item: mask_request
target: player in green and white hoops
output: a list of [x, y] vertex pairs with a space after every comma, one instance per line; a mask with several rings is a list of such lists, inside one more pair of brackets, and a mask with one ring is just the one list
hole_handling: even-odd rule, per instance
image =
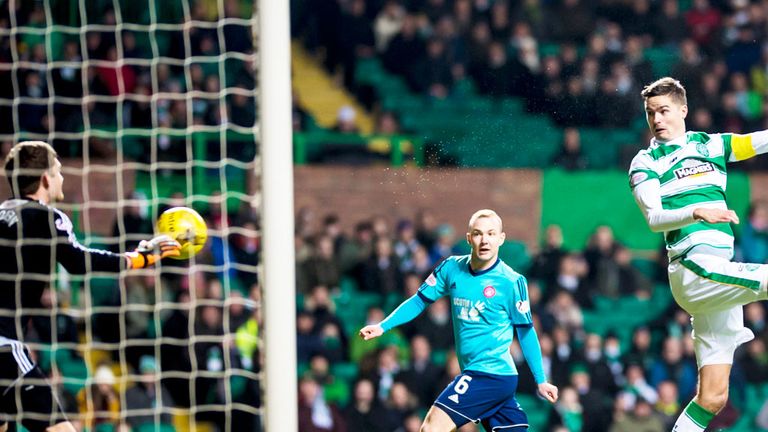
[[648, 125], [653, 135], [648, 149], [640, 151], [632, 161], [629, 173], [632, 192], [652, 231], [664, 233], [670, 262], [668, 269], [671, 290], [676, 302], [692, 316], [694, 345], [699, 370], [697, 393], [674, 424], [673, 432], [703, 431], [715, 415], [725, 406], [728, 396], [728, 383], [735, 349], [755, 336], [743, 323], [743, 305], [767, 298], [768, 265], [733, 262], [733, 234], [730, 223], [739, 223], [738, 215], [726, 206], [727, 163], [740, 161], [768, 151], [768, 130], [743, 135], [730, 133], [713, 134], [686, 131], [685, 120], [688, 110], [685, 90], [678, 80], [666, 77], [649, 84], [642, 92]]

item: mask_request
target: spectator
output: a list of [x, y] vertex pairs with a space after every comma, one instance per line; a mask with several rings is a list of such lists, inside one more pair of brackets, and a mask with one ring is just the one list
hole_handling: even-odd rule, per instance
[[297, 314], [297, 360], [299, 364], [304, 363], [308, 363], [311, 357], [321, 351], [322, 343], [320, 336], [315, 332], [315, 321], [312, 314], [304, 310], [299, 310]]
[[394, 252], [391, 240], [389, 238], [381, 237], [376, 240], [374, 247], [374, 251], [372, 255], [365, 264], [360, 285], [363, 290], [383, 294], [400, 291], [401, 283], [400, 260]]
[[535, 278], [541, 280], [547, 289], [552, 289], [555, 285], [561, 261], [567, 252], [563, 249], [563, 236], [561, 227], [558, 225], [550, 225], [546, 227], [544, 234], [544, 243], [538, 254], [533, 258], [531, 266], [528, 272], [530, 278]]
[[676, 383], [679, 390], [679, 397], [686, 400], [695, 391], [696, 377], [696, 366], [683, 357], [683, 348], [681, 339], [673, 337], [668, 337], [664, 342], [661, 358], [654, 361], [649, 372], [649, 383], [654, 386], [658, 386], [663, 381], [671, 380]]
[[369, 379], [364, 378], [359, 380], [354, 384], [353, 399], [344, 414], [349, 430], [354, 431], [390, 432], [392, 429], [388, 422], [388, 414], [385, 407], [381, 404], [376, 396], [375, 388], [373, 382]]
[[410, 327], [414, 333], [424, 335], [430, 342], [434, 350], [445, 351], [450, 351], [454, 344], [452, 321], [451, 307], [448, 303], [447, 299], [441, 298], [436, 301], [428, 308], [426, 312], [404, 327], [404, 331], [408, 332]]
[[609, 432], [633, 432], [642, 430], [648, 432], [665, 432], [664, 426], [660, 418], [656, 415], [650, 402], [640, 397], [634, 405], [632, 412], [628, 414], [619, 416], [610, 427]]
[[650, 296], [650, 283], [647, 279], [631, 262], [632, 257], [630, 251], [625, 247], [621, 245], [617, 245], [614, 251], [612, 259], [608, 260], [603, 260], [599, 262], [599, 270], [597, 276], [596, 291], [607, 297], [616, 298], [623, 296], [633, 295], [646, 298]]
[[[560, 291], [566, 291], [581, 307], [590, 307], [592, 303], [591, 294], [585, 279], [588, 273], [588, 266], [582, 255], [571, 253], [566, 255], [561, 259], [560, 264], [559, 271], [556, 278], [556, 283], [552, 288], [555, 295]], [[560, 313], [553, 311], [556, 317]]]
[[555, 40], [562, 41], [572, 41], [583, 44], [586, 40], [588, 34], [592, 31], [594, 23], [594, 17], [589, 6], [586, 2], [579, 0], [565, 0], [561, 4], [550, 17], [554, 19], [556, 23], [552, 25], [552, 30]]
[[343, 432], [347, 431], [346, 424], [344, 419], [335, 405], [327, 403], [324, 398], [322, 389], [318, 383], [311, 377], [305, 376], [300, 379], [299, 384], [299, 401], [298, 416], [299, 430], [303, 432], [322, 432], [326, 431], [339, 432]]
[[[121, 251], [129, 251], [135, 249], [141, 239], [146, 238], [146, 234], [151, 234], [153, 231], [152, 224], [146, 216], [146, 208], [141, 205], [146, 198], [141, 192], [134, 192], [127, 196], [123, 206], [122, 217], [115, 220], [112, 231], [112, 236], [120, 240], [120, 243], [114, 246], [113, 251], [117, 252]], [[118, 212], [118, 217], [120, 216], [120, 212]]]
[[616, 250], [620, 246], [614, 237], [613, 231], [609, 226], [601, 225], [595, 229], [584, 252], [584, 258], [587, 263], [589, 271], [587, 278], [589, 282], [596, 282], [600, 276], [599, 273], [606, 270], [606, 268], [614, 264], [614, 258]]
[[564, 326], [555, 326], [552, 331], [554, 347], [552, 361], [552, 382], [559, 386], [561, 385], [566, 386], [570, 381], [571, 369], [577, 358], [577, 355], [573, 349], [571, 342], [571, 333]]
[[406, 385], [408, 389], [417, 399], [421, 406], [429, 406], [437, 395], [438, 384], [442, 377], [442, 370], [432, 362], [431, 357], [432, 352], [429, 340], [425, 337], [421, 335], [416, 335], [411, 339], [410, 346], [410, 350], [411, 358], [408, 366], [397, 375], [396, 380], [401, 382]]
[[639, 326], [633, 332], [631, 345], [627, 353], [625, 354], [623, 362], [626, 368], [632, 365], [638, 365], [644, 370], [650, 370], [654, 354], [651, 348], [651, 334], [649, 328], [646, 326]]
[[741, 247], [741, 252], [743, 261], [753, 263], [764, 263], [768, 262], [768, 203], [760, 201], [752, 202], [749, 213], [748, 219], [744, 225], [743, 223], [740, 241]]
[[417, 408], [417, 398], [412, 394], [404, 383], [395, 381], [391, 388], [385, 405], [388, 409], [389, 419], [388, 423], [396, 427], [396, 430], [401, 430], [409, 414]]
[[80, 413], [84, 416], [84, 425], [88, 428], [92, 429], [100, 425], [110, 425], [113, 427], [118, 427], [120, 423], [120, 410], [121, 404], [119, 396], [114, 387], [116, 383], [116, 378], [110, 367], [105, 364], [101, 364], [96, 370], [93, 377], [93, 382], [89, 387], [81, 389], [77, 396], [78, 405]]
[[437, 99], [443, 99], [447, 97], [453, 85], [453, 77], [451, 71], [451, 67], [445, 51], [445, 44], [441, 39], [433, 38], [427, 41], [426, 50], [426, 56], [422, 56], [413, 63], [409, 71], [409, 76], [408, 80], [413, 90]]
[[657, 385], [658, 395], [658, 399], [655, 405], [656, 412], [659, 413], [661, 419], [664, 426], [664, 430], [670, 430], [672, 429], [681, 410], [677, 388], [676, 384], [671, 381], [662, 381]]
[[743, 367], [745, 378], [749, 383], [764, 383], [768, 382], [768, 352], [766, 349], [765, 340], [758, 338], [748, 343], [746, 355], [741, 359], [740, 363]]
[[415, 17], [412, 15], [405, 15], [402, 20], [399, 33], [391, 39], [382, 57], [384, 66], [393, 73], [403, 76], [407, 74], [410, 62], [403, 61], [403, 59], [417, 59], [422, 57], [425, 51], [424, 44], [417, 33], [417, 26]]
[[[137, 383], [126, 391], [126, 409], [128, 413], [125, 420], [133, 428], [137, 428], [158, 423], [166, 425], [172, 425], [172, 418], [167, 409], [174, 406], [173, 400], [169, 393], [158, 379], [158, 367], [153, 356], [143, 356], [140, 361], [139, 370], [141, 377]], [[154, 411], [159, 414], [131, 414], [132, 410]]]
[[575, 389], [578, 394], [580, 404], [583, 408], [583, 431], [591, 431], [606, 430], [611, 422], [611, 409], [609, 396], [599, 390], [592, 387], [590, 376], [583, 365], [573, 365], [571, 376], [571, 384]]
[[719, 11], [710, 5], [709, 0], [694, 0], [692, 9], [687, 11], [685, 15], [686, 24], [693, 39], [699, 46], [704, 47], [714, 48], [718, 45], [712, 42], [716, 41], [719, 35], [722, 17]]
[[548, 429], [552, 430], [560, 426], [564, 427], [565, 431], [571, 432], [583, 430], [584, 420], [584, 408], [580, 402], [578, 393], [573, 387], [567, 386], [562, 388], [558, 402], [555, 403], [554, 408], [550, 413], [548, 421]]
[[558, 325], [562, 326], [573, 332], [580, 330], [583, 324], [583, 316], [581, 308], [574, 300], [572, 295], [566, 291], [558, 291], [548, 304], [547, 310], [555, 319]]
[[336, 124], [333, 128], [334, 131], [349, 134], [356, 134], [360, 132], [356, 121], [356, 112], [354, 108], [348, 105], [345, 105], [340, 108], [337, 115], [337, 120]]
[[402, 5], [396, 0], [388, 0], [377, 15], [373, 25], [375, 40], [375, 44], [377, 52], [382, 53], [386, 51], [390, 42], [401, 30], [406, 14], [406, 12]]
[[651, 404], [655, 404], [659, 400], [659, 396], [655, 388], [648, 384], [645, 378], [643, 369], [638, 365], [631, 365], [627, 368], [626, 375], [626, 383], [620, 397], [626, 402], [626, 408], [631, 409], [640, 401], [644, 401]]
[[562, 146], [559, 153], [555, 155], [551, 163], [555, 166], [570, 171], [585, 170], [588, 166], [588, 162], [587, 157], [583, 154], [581, 146], [581, 138], [579, 130], [573, 127], [566, 127], [563, 132], [563, 139]]
[[340, 279], [340, 275], [336, 257], [333, 241], [330, 237], [323, 235], [316, 240], [313, 254], [304, 264], [303, 269], [306, 286], [300, 287], [300, 291], [305, 293], [317, 286], [338, 287]]
[[591, 387], [600, 392], [607, 395], [614, 395], [618, 390], [618, 385], [615, 380], [610, 367], [603, 354], [602, 338], [597, 334], [591, 333], [586, 336], [583, 351], [581, 357], [581, 362], [585, 366], [590, 377], [590, 383]]
[[447, 224], [440, 224], [436, 230], [436, 239], [430, 252], [429, 257], [432, 263], [438, 263], [448, 256], [456, 254], [457, 252], [454, 246], [456, 241], [453, 227]]
[[[661, 6], [661, 14], [657, 14], [653, 19], [653, 34], [660, 45], [668, 47], [676, 47], [687, 35], [685, 18], [680, 12], [679, 4], [678, 0], [663, 0]], [[641, 82], [650, 82], [650, 80], [644, 80]]]

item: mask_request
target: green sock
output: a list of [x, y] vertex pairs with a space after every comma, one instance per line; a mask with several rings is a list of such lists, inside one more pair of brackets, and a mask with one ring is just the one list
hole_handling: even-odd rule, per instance
[[686, 407], [677, 420], [673, 428], [673, 432], [699, 432], [704, 431], [715, 415], [715, 414], [707, 410], [692, 400]]

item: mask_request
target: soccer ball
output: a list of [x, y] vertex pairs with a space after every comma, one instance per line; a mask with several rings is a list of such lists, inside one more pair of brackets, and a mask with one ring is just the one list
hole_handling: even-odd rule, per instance
[[180, 256], [171, 256], [170, 258], [181, 260], [190, 258], [200, 251], [203, 247], [207, 239], [207, 227], [205, 222], [201, 216], [193, 209], [186, 207], [174, 207], [163, 212], [158, 219], [155, 226], [157, 233], [167, 235], [179, 242], [181, 246]]

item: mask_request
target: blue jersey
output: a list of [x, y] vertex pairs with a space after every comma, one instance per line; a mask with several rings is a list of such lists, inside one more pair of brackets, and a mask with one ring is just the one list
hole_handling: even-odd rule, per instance
[[461, 369], [500, 375], [517, 375], [517, 371], [510, 353], [509, 348], [514, 338], [514, 326], [532, 326], [532, 320], [528, 298], [526, 279], [500, 260], [488, 269], [476, 272], [469, 267], [470, 255], [449, 257], [439, 265], [420, 287], [418, 294], [425, 302], [431, 303], [443, 296], [449, 296], [451, 305], [456, 349]]

